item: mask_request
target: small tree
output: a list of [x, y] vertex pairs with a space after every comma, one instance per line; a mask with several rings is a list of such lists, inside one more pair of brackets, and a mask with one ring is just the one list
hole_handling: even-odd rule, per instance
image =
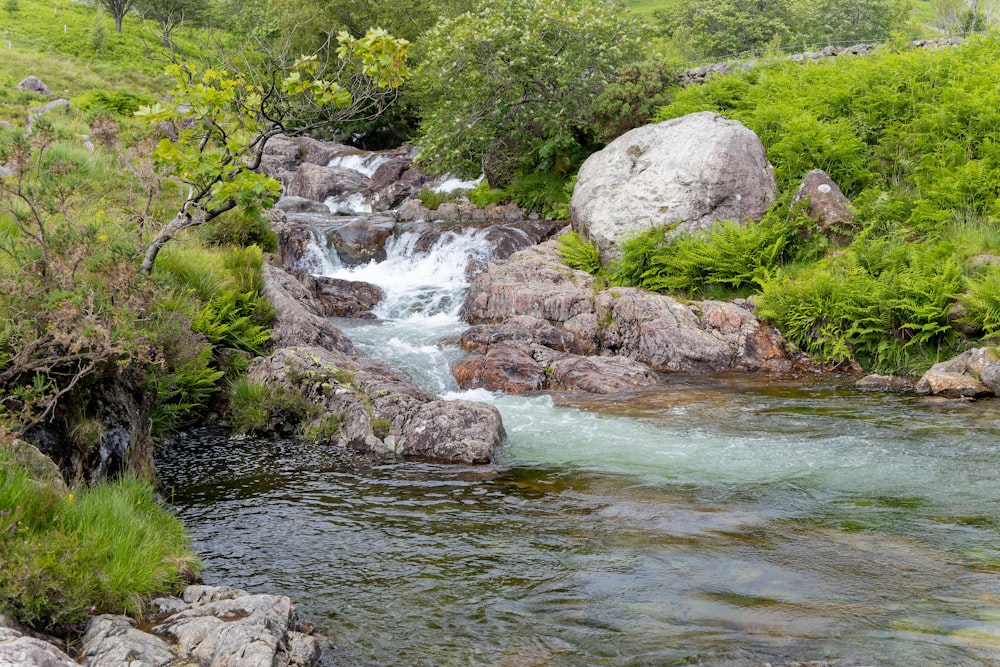
[[123, 17], [133, 8], [136, 0], [99, 0], [100, 4], [114, 17], [117, 33], [121, 33]]
[[328, 50], [289, 63], [285, 53], [263, 50], [243, 52], [240, 67], [197, 70], [186, 64], [172, 65], [167, 70], [177, 81], [169, 102], [141, 108], [136, 114], [154, 123], [173, 123], [178, 138], [161, 140], [152, 155], [160, 170], [187, 186], [187, 197], [171, 221], [161, 228], [146, 248], [141, 271], [150, 274], [160, 249], [181, 231], [205, 223], [237, 207], [249, 212], [270, 207], [282, 192], [278, 181], [257, 172], [268, 140], [279, 134], [298, 136], [350, 120], [369, 117], [382, 113], [407, 75], [406, 60], [409, 43], [374, 28], [358, 40], [345, 33], [337, 35], [336, 57], [326, 62], [319, 57]]
[[1000, 12], [1000, 8], [996, 0], [934, 0], [933, 6], [935, 15], [934, 26], [950, 35], [958, 35], [963, 36], [993, 27]]
[[158, 31], [158, 36], [164, 46], [173, 49], [172, 35], [174, 31], [186, 22], [198, 21], [207, 9], [204, 0], [138, 0], [137, 8], [144, 18], [156, 24]]
[[595, 98], [616, 75], [621, 65], [636, 60], [643, 39], [640, 25], [624, 7], [613, 2], [574, 0], [501, 0], [478, 11], [440, 22], [424, 39], [424, 59], [418, 71], [416, 88], [422, 93], [423, 122], [420, 129], [421, 161], [435, 170], [450, 171], [473, 177], [483, 170], [493, 186], [504, 185], [518, 168], [546, 166], [563, 153], [577, 151], [592, 140], [588, 130], [589, 107]]

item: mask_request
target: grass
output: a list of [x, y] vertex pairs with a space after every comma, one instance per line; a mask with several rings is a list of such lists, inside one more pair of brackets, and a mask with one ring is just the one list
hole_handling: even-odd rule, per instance
[[124, 478], [71, 494], [54, 482], [35, 478], [25, 467], [14, 461], [11, 445], [0, 445], [0, 559], [5, 565], [0, 571], [0, 610], [32, 627], [69, 638], [81, 631], [90, 616], [100, 613], [142, 614], [146, 601], [157, 594], [176, 591], [184, 584], [183, 574], [198, 566], [181, 523], [157, 503], [150, 483], [133, 478]]

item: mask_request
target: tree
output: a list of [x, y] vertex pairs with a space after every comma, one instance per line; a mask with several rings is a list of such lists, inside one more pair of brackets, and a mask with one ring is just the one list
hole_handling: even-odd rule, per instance
[[442, 21], [426, 34], [415, 86], [423, 95], [421, 102], [423, 118], [420, 129], [421, 161], [432, 169], [474, 176], [484, 171], [493, 186], [506, 184], [517, 169], [545, 166], [592, 140], [586, 128], [590, 103], [615, 76], [620, 66], [637, 58], [642, 36], [639, 22], [620, 4], [603, 0], [500, 0], [477, 12]]
[[695, 0], [691, 2], [678, 3], [656, 14], [666, 33], [679, 43], [683, 50], [696, 57], [723, 57], [760, 49], [777, 40], [783, 40], [792, 35], [792, 27], [797, 7], [792, 0], [756, 0], [752, 2], [743, 2], [739, 0]]
[[349, 120], [377, 115], [384, 110], [407, 75], [406, 60], [409, 43], [374, 28], [357, 40], [344, 32], [337, 36], [336, 57], [327, 60], [328, 48], [290, 63], [286, 52], [246, 50], [240, 67], [197, 69], [182, 63], [167, 67], [177, 82], [169, 101], [142, 108], [136, 114], [154, 123], [173, 123], [177, 139], [162, 139], [152, 155], [160, 170], [187, 186], [188, 196], [171, 221], [159, 230], [147, 246], [141, 270], [150, 274], [160, 249], [181, 231], [205, 223], [236, 207], [249, 212], [272, 205], [282, 191], [278, 181], [254, 171], [260, 165], [267, 142], [278, 133], [296, 137]]
[[958, 35], [963, 36], [993, 27], [1000, 12], [1000, 7], [995, 0], [934, 0], [933, 6], [934, 12], [934, 26], [950, 35]]
[[142, 17], [155, 23], [159, 31], [159, 37], [165, 47], [173, 48], [171, 36], [173, 32], [185, 22], [197, 21], [205, 12], [206, 8], [204, 0], [137, 0], [137, 7]]
[[809, 9], [804, 14], [803, 26], [801, 31], [811, 43], [830, 42], [851, 42], [884, 40], [890, 37], [892, 32], [905, 26], [911, 12], [911, 0], [819, 0], [808, 5]]
[[123, 17], [133, 8], [136, 0], [99, 0], [100, 4], [114, 17], [117, 33], [121, 33]]

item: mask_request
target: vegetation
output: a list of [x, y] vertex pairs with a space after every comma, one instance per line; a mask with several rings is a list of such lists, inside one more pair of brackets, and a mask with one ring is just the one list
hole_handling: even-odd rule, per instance
[[505, 0], [437, 24], [422, 40], [415, 86], [421, 93], [422, 121], [419, 136], [422, 164], [435, 171], [450, 171], [472, 178], [484, 172], [492, 187], [506, 186], [517, 174], [540, 170], [570, 173], [594, 145], [586, 118], [590, 102], [614, 77], [619, 67], [638, 58], [642, 33], [639, 24], [615, 3], [559, 2], [552, 0]]
[[188, 572], [197, 567], [180, 522], [156, 502], [150, 483], [132, 478], [121, 478], [105, 485], [70, 493], [32, 474], [28, 468], [14, 460], [9, 443], [0, 444], [0, 558], [4, 564], [0, 585], [0, 609], [26, 625], [60, 636], [71, 636], [81, 632], [87, 619], [95, 613], [142, 613], [145, 601], [162, 592], [179, 591]]

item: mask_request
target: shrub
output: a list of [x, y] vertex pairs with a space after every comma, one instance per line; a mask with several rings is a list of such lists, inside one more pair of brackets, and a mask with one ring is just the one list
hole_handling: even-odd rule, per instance
[[426, 208], [433, 211], [438, 209], [442, 204], [455, 201], [457, 200], [457, 195], [453, 192], [440, 192], [424, 187], [416, 196]]
[[97, 88], [88, 91], [83, 95], [74, 99], [74, 103], [77, 108], [86, 111], [102, 110], [123, 118], [131, 118], [141, 106], [152, 104], [156, 100], [151, 96], [143, 93]]

